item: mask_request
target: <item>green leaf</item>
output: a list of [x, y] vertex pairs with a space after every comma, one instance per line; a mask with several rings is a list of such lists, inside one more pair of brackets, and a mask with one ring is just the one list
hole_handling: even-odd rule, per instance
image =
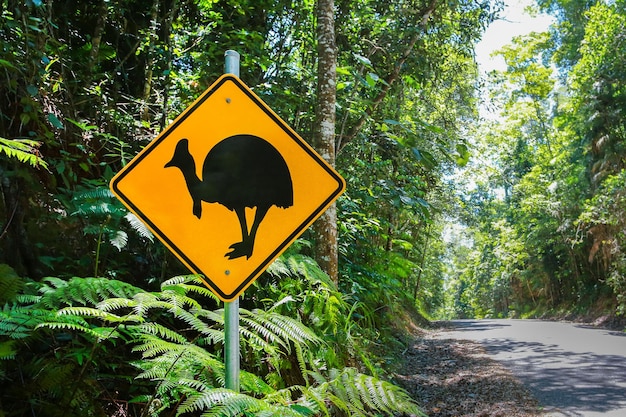
[[37, 95], [39, 91], [37, 87], [33, 85], [28, 85], [26, 88], [27, 92], [32, 96], [36, 96]]
[[12, 69], [16, 69], [16, 67], [10, 62], [6, 60], [2, 59], [0, 59], [0, 66], [2, 66], [7, 67]]
[[470, 157], [470, 153], [468, 147], [464, 144], [461, 143], [456, 145], [456, 149], [458, 154], [456, 157], [456, 161], [457, 165], [461, 166], [465, 166], [469, 161]]
[[350, 67], [337, 67], [336, 69], [336, 73], [339, 75], [351, 75], [352, 73], [350, 69]]
[[356, 54], [355, 52], [354, 56], [360, 63], [369, 68], [372, 68], [372, 64], [370, 60], [367, 58], [359, 54]]
[[301, 405], [295, 404], [291, 405], [290, 404], [290, 408], [295, 411], [304, 416], [311, 416], [315, 415], [316, 411], [310, 408]]
[[437, 162], [435, 158], [429, 152], [416, 148], [412, 148], [412, 152], [418, 161], [427, 168], [432, 169], [437, 166]]
[[370, 72], [369, 72], [366, 77], [367, 84], [371, 87], [374, 87], [379, 79], [379, 77], [377, 74]]
[[64, 125], [63, 124], [54, 114], [50, 113], [49, 113], [47, 117], [48, 121], [50, 122], [52, 126], [58, 129], [64, 129]]

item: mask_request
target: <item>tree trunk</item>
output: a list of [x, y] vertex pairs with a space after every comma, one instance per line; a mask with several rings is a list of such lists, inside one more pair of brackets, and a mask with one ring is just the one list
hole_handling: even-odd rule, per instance
[[158, 40], [158, 36], [157, 32], [158, 28], [159, 8], [159, 0], [154, 0], [151, 10], [151, 21], [149, 37], [150, 43], [147, 49], [147, 52], [144, 87], [142, 96], [143, 107], [141, 110], [141, 122], [150, 122], [150, 108], [149, 104], [152, 91], [153, 75], [153, 69], [155, 61], [155, 45]]
[[173, 56], [172, 52], [173, 48], [172, 41], [172, 25], [178, 13], [178, 0], [173, 0], [170, 11], [166, 20], [164, 23], [163, 28], [166, 46], [167, 62], [167, 75], [166, 73], [163, 89], [163, 103], [159, 131], [163, 131], [166, 126], [169, 110], [169, 96], [171, 77], [171, 73]]
[[99, 51], [108, 15], [108, 8], [106, 0], [101, 0], [98, 10], [98, 15], [93, 35], [91, 44], [92, 44], [88, 66], [89, 76], [91, 77], [94, 70], [98, 63], [99, 59]]
[[[335, 166], [335, 133], [336, 115], [335, 111], [336, 99], [336, 67], [337, 53], [335, 39], [334, 14], [334, 0], [317, 0], [317, 48], [318, 56], [316, 118], [314, 140], [314, 147], [331, 166]], [[315, 222], [313, 228], [315, 239], [315, 259], [321, 267], [331, 278], [334, 282], [338, 283], [337, 213], [335, 203]]]
[[23, 198], [19, 198], [24, 195], [24, 188], [22, 179], [13, 172], [8, 172], [4, 167], [0, 167], [0, 194], [6, 215], [5, 221], [0, 232], [0, 242], [2, 246], [0, 250], [4, 250], [4, 257], [9, 265], [21, 276], [27, 276], [34, 279], [39, 279], [41, 274], [37, 267], [37, 259], [33, 251], [33, 245], [30, 244], [24, 221], [26, 214]]

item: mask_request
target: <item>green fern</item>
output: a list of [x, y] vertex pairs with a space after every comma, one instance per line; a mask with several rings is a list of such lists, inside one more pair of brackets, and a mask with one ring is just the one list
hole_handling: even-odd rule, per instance
[[[389, 416], [403, 414], [418, 416], [426, 416], [406, 392], [394, 385], [376, 378], [359, 373], [353, 368], [346, 368], [341, 370], [331, 369], [326, 377], [319, 373], [310, 373], [315, 383], [308, 387], [291, 387], [287, 389], [272, 392], [260, 399], [222, 389], [200, 390], [192, 395], [178, 408], [177, 415], [205, 411], [202, 416], [218, 416], [222, 417], [246, 415], [253, 416], [309, 416], [316, 415], [333, 416], [341, 413], [353, 417], [371, 417], [383, 415]], [[295, 396], [299, 392], [301, 396]]]
[[152, 242], [154, 241], [154, 236], [150, 230], [146, 226], [134, 213], [129, 212], [123, 217], [129, 224], [134, 231], [141, 237]]
[[53, 309], [57, 309], [64, 305], [71, 305], [80, 304], [85, 305], [90, 304], [94, 305], [111, 297], [126, 298], [142, 292], [142, 290], [127, 283], [121, 281], [98, 278], [73, 278], [67, 281], [56, 277], [43, 278], [43, 283], [39, 289], [39, 291], [42, 296], [40, 303], [49, 308]]
[[37, 141], [28, 139], [8, 139], [0, 137], [0, 154], [4, 154], [10, 158], [15, 158], [19, 161], [30, 165], [35, 168], [42, 167], [48, 170], [48, 165], [42, 157], [38, 149], [41, 143]]
[[[362, 416], [391, 415], [403, 412], [422, 415], [418, 408], [405, 392], [393, 385], [349, 368], [324, 372], [315, 369], [316, 359], [311, 348], [330, 349], [313, 331], [297, 319], [283, 315], [279, 311], [291, 308], [302, 295], [285, 296], [265, 310], [240, 310], [241, 350], [249, 362], [243, 365], [257, 371], [263, 362], [279, 376], [282, 371], [298, 369], [305, 384], [285, 387], [271, 386], [259, 376], [244, 370], [240, 372], [241, 394], [224, 390], [225, 369], [221, 355], [223, 341], [224, 313], [222, 309], [207, 309], [195, 298], [207, 296], [206, 290], [198, 276], [189, 275], [172, 278], [161, 285], [161, 292], [147, 292], [122, 282], [100, 278], [74, 278], [67, 280], [52, 277], [31, 285], [40, 295], [19, 295], [0, 312], [0, 337], [0, 360], [10, 361], [20, 354], [18, 343], [31, 335], [42, 331], [54, 334], [83, 334], [82, 340], [93, 341], [91, 346], [78, 344], [82, 350], [71, 350], [67, 353], [81, 364], [79, 374], [84, 375], [86, 367], [96, 359], [102, 342], [122, 339], [132, 344], [132, 350], [142, 356], [132, 364], [137, 368], [136, 380], [148, 381], [154, 388], [152, 393], [139, 396], [146, 403], [144, 415], [157, 415], [178, 405], [177, 414], [193, 413], [208, 416], [324, 416], [339, 415]], [[69, 390], [66, 381], [57, 381], [58, 386], [52, 385], [53, 377], [47, 374], [38, 389], [54, 397], [63, 396], [68, 404], [77, 404], [90, 394], [87, 388], [75, 381]], [[77, 374], [76, 362], [58, 371], [69, 380], [69, 373]], [[329, 289], [316, 299], [315, 308], [320, 300], [330, 300], [337, 294]], [[337, 315], [347, 307], [336, 297]], [[308, 311], [301, 303], [299, 312]], [[309, 316], [316, 312], [308, 309]]]
[[[345, 368], [341, 370], [334, 369], [329, 371], [329, 376], [325, 377], [320, 373], [311, 372], [311, 376], [317, 383], [306, 390], [305, 394], [317, 399], [324, 398], [329, 399], [332, 406], [355, 417], [365, 417], [374, 416], [380, 413], [391, 415], [402, 413], [420, 416], [426, 416], [419, 407], [404, 390], [388, 382], [380, 380], [374, 377], [362, 374], [353, 368]], [[332, 414], [330, 408], [326, 412]]]
[[0, 264], [0, 304], [7, 302], [14, 299], [23, 287], [24, 283], [24, 279], [20, 278], [13, 268], [6, 264]]
[[224, 389], [211, 389], [188, 398], [177, 410], [177, 416], [187, 413], [194, 413], [206, 410], [201, 417], [232, 417], [244, 415], [252, 415], [262, 417], [299, 417], [314, 415], [314, 410], [310, 408], [300, 405], [287, 405], [288, 402], [286, 398], [283, 399], [284, 403], [276, 403], [262, 399], [258, 399], [245, 394], [238, 393]]
[[14, 359], [18, 351], [17, 352], [16, 344], [14, 340], [7, 340], [9, 341], [4, 341], [0, 342], [0, 360], [3, 360]]

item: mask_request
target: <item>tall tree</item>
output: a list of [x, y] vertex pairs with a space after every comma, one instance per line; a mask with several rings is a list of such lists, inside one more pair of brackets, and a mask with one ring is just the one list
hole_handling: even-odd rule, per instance
[[[336, 82], [337, 47], [335, 41], [334, 6], [334, 0], [318, 0], [316, 12], [317, 16], [317, 34], [318, 38], [317, 49], [318, 55], [317, 86], [316, 121], [315, 128], [315, 146], [325, 160], [334, 166], [335, 160]], [[315, 244], [315, 258], [324, 271], [336, 282], [338, 281], [337, 213], [335, 203], [324, 212], [314, 225]]]

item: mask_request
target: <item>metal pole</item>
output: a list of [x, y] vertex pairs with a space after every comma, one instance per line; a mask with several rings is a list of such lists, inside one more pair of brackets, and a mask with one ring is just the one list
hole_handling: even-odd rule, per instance
[[[224, 306], [225, 322], [224, 326], [225, 338], [225, 351], [224, 355], [225, 367], [225, 387], [236, 392], [240, 392], [240, 380], [239, 382], [240, 366], [239, 337], [239, 296], [231, 302], [225, 302]], [[240, 54], [232, 49], [225, 52], [225, 72], [239, 77], [240, 73]]]
[[225, 384], [226, 388], [234, 391], [239, 392], [239, 375], [240, 369], [239, 346], [239, 297], [231, 302], [225, 302], [224, 310], [225, 312]]
[[227, 50], [225, 53], [225, 73], [232, 74], [238, 77], [240, 76], [240, 54], [233, 50]]

